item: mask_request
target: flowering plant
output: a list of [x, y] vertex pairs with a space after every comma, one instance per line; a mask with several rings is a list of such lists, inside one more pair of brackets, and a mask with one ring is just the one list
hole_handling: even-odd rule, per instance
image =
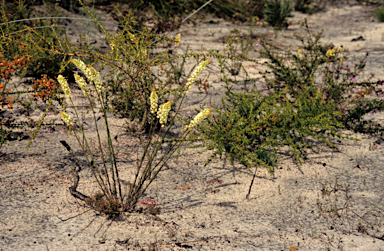
[[[64, 111], [60, 112], [62, 120], [68, 125], [70, 132], [74, 134], [83, 151], [87, 161], [99, 186], [101, 191], [91, 198], [81, 193], [76, 190], [79, 178], [75, 169], [71, 170], [76, 182], [70, 189], [72, 195], [87, 202], [94, 209], [111, 216], [117, 215], [122, 212], [132, 211], [147, 188], [152, 182], [165, 164], [172, 155], [180, 146], [190, 131], [210, 114], [211, 109], [206, 109], [198, 114], [185, 129], [179, 139], [173, 142], [167, 152], [161, 157], [159, 161], [155, 160], [158, 151], [180, 108], [182, 102], [180, 103], [176, 113], [171, 119], [171, 122], [166, 131], [160, 130], [154, 142], [153, 141], [156, 126], [151, 127], [148, 140], [143, 145], [145, 149], [140, 161], [138, 161], [135, 177], [133, 182], [129, 184], [129, 188], [124, 192], [122, 188], [111, 138], [107, 120], [106, 111], [103, 92], [105, 92], [100, 75], [93, 67], [84, 63], [80, 60], [72, 59], [70, 62], [83, 72], [89, 82], [96, 90], [97, 98], [101, 105], [107, 129], [109, 158], [111, 165], [107, 168], [105, 161], [99, 133], [94, 112], [93, 112], [101, 155], [103, 162], [103, 173], [106, 175], [103, 178], [101, 169], [95, 162], [94, 157], [84, 134], [82, 123], [79, 123], [81, 132], [84, 138], [84, 144], [81, 143], [76, 133], [78, 129], [74, 128], [72, 118]], [[162, 128], [166, 127], [172, 103], [172, 100], [159, 106], [156, 91], [153, 90], [150, 97], [151, 114], [157, 117], [156, 124], [160, 123]], [[75, 79], [83, 93], [88, 99], [91, 105], [92, 112], [94, 109], [86, 80], [75, 74]], [[190, 85], [199, 74], [200, 74], [211, 61], [203, 61], [195, 70], [192, 74], [185, 88], [184, 98]], [[63, 89], [65, 96], [69, 99], [73, 106], [71, 91], [66, 80], [63, 76], [59, 75], [57, 79]], [[70, 147], [63, 140], [62, 144], [70, 151]], [[80, 120], [75, 108], [75, 113], [78, 120]], [[141, 142], [145, 140], [140, 136]], [[148, 158], [148, 162], [144, 160]]]

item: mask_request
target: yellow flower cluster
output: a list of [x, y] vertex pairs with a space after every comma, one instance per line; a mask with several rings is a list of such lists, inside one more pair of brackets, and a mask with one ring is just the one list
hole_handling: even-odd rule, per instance
[[212, 109], [206, 109], [202, 111], [190, 122], [190, 124], [184, 129], [191, 129], [197, 125], [203, 120], [211, 114]]
[[298, 52], [300, 54], [302, 54], [302, 51], [299, 47]]
[[78, 83], [82, 91], [85, 96], [89, 96], [89, 92], [87, 86], [87, 84], [83, 78], [76, 74], [74, 74], [75, 79], [76, 83]]
[[[336, 50], [334, 47], [333, 49], [329, 49], [326, 54], [327, 57], [334, 57], [336, 52]], [[343, 49], [340, 45], [337, 49], [338, 54], [339, 53], [343, 51]], [[341, 60], [344, 61], [343, 56]]]
[[151, 112], [153, 114], [155, 114], [158, 108], [158, 97], [155, 90], [153, 89], [150, 96]]
[[96, 89], [98, 93], [103, 92], [104, 92], [104, 87], [102, 85], [101, 76], [100, 78], [100, 73], [93, 68], [92, 66], [88, 66], [89, 69], [91, 73], [91, 79], [88, 80], [92, 81], [95, 85]]
[[72, 98], [71, 92], [69, 88], [68, 84], [65, 78], [61, 75], [59, 75], [57, 79], [61, 86], [64, 91], [65, 95], [70, 98]]
[[175, 43], [175, 47], [178, 47], [179, 46], [180, 38], [181, 34], [179, 33], [176, 38]]
[[164, 126], [165, 123], [166, 125], [167, 121], [168, 114], [171, 108], [171, 105], [173, 101], [172, 100], [164, 104], [162, 104], [159, 108], [157, 118], [161, 119], [160, 120], [161, 127], [165, 127]]
[[191, 86], [191, 84], [195, 82], [197, 78], [206, 67], [208, 64], [212, 62], [212, 61], [207, 60], [199, 64], [189, 78], [185, 88], [186, 88], [186, 92], [184, 93], [187, 93]]
[[142, 57], [145, 57], [147, 55], [147, 51], [145, 46], [144, 45], [141, 49], [141, 53]]
[[129, 32], [127, 32], [131, 40], [131, 41], [135, 42], [136, 41], [135, 36], [135, 35]]
[[84, 62], [80, 60], [74, 59], [72, 59], [71, 62], [80, 70], [84, 73], [88, 80], [91, 80], [91, 73], [90, 71]]
[[335, 48], [331, 49], [329, 49], [326, 54], [327, 57], [330, 57], [335, 56]]
[[[165, 127], [164, 126], [167, 122], [167, 118], [169, 113], [171, 109], [172, 101], [166, 102], [168, 103], [162, 104], [158, 109], [158, 97], [155, 90], [153, 89], [150, 96], [150, 106], [151, 104], [150, 111], [153, 114], [155, 114], [157, 110], [157, 116], [160, 120], [161, 127]], [[186, 94], [189, 89], [191, 85], [211, 61], [207, 60], [199, 64], [191, 75], [191, 76], [188, 81], [186, 87]], [[211, 114], [212, 109], [205, 109], [205, 110], [199, 113], [190, 123], [185, 129], [191, 129], [197, 125], [209, 115]], [[179, 39], [180, 35], [176, 38]]]
[[100, 73], [98, 72], [91, 66], [89, 64], [88, 68], [85, 63], [80, 60], [79, 60], [74, 59], [70, 61], [77, 66], [76, 67], [82, 71], [84, 73], [88, 80], [89, 81], [94, 83], [98, 92], [100, 93], [100, 92], [104, 91], [104, 87], [102, 85], [101, 76], [100, 78]]
[[69, 126], [73, 126], [73, 124], [69, 115], [68, 115], [64, 112], [60, 111], [61, 116], [65, 123]]
[[110, 44], [111, 49], [114, 50], [115, 44], [116, 43], [112, 42]]

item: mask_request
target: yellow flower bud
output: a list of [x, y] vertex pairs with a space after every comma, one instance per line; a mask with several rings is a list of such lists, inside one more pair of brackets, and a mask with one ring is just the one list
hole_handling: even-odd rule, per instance
[[153, 89], [150, 96], [151, 112], [153, 114], [155, 114], [158, 108], [158, 97], [155, 90]]
[[90, 73], [90, 81], [92, 81], [95, 85], [97, 92], [101, 92], [104, 91], [104, 87], [102, 85], [101, 76], [100, 78], [100, 73], [94, 69], [90, 64], [88, 67]]
[[91, 79], [92, 75], [90, 71], [87, 67], [85, 63], [83, 61], [75, 59], [72, 59], [71, 61], [77, 68], [83, 72], [89, 81], [93, 81]]
[[197, 115], [196, 116], [185, 129], [191, 129], [197, 125], [208, 116], [212, 114], [211, 113], [212, 109], [204, 109], [206, 110], [202, 111]]
[[88, 96], [89, 94], [87, 86], [87, 84], [83, 78], [76, 74], [74, 74], [75, 79], [76, 83], [78, 83], [82, 91], [85, 96]]
[[298, 52], [300, 54], [302, 54], [302, 51], [299, 47]]
[[73, 126], [73, 124], [69, 115], [68, 115], [64, 112], [60, 111], [61, 116], [65, 123], [69, 126]]
[[163, 128], [165, 123], [166, 125], [167, 121], [168, 114], [171, 108], [171, 105], [173, 101], [172, 100], [160, 106], [157, 115], [158, 113], [157, 118], [161, 119], [160, 120], [160, 124], [161, 124]]
[[207, 60], [199, 64], [189, 78], [185, 88], [186, 88], [186, 93], [190, 88], [192, 83], [196, 81], [196, 79], [206, 67], [208, 64], [212, 62], [212, 61]]
[[61, 86], [64, 92], [67, 97], [72, 98], [71, 92], [69, 88], [68, 84], [65, 78], [61, 75], [59, 75], [57, 79]]
[[179, 33], [176, 38], [175, 43], [175, 47], [178, 47], [179, 46], [180, 38], [181, 34]]

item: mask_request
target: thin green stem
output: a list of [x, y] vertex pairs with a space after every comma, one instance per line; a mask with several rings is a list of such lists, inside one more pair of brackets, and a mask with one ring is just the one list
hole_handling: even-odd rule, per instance
[[[108, 171], [106, 166], [104, 156], [103, 149], [101, 144], [100, 135], [99, 133], [96, 119], [95, 114], [92, 103], [91, 104], [92, 112], [95, 124], [97, 134], [98, 138], [99, 145], [101, 153], [101, 157], [103, 161], [103, 165], [105, 170], [107, 181], [111, 195], [114, 195], [116, 192], [116, 190], [112, 191], [112, 188], [110, 183]], [[98, 94], [97, 89], [96, 92], [100, 102], [99, 92]], [[95, 88], [96, 89], [96, 86]], [[89, 99], [89, 96], [88, 97]]]
[[145, 188], [144, 187], [143, 192], [146, 191], [146, 190], [148, 187], [157, 176], [157, 175], [161, 170], [165, 164], [174, 153], [180, 146], [182, 142], [184, 142], [185, 137], [188, 135], [189, 131], [189, 129], [188, 129], [186, 134], [184, 131], [183, 141], [180, 141], [178, 146], [174, 148], [173, 152], [171, 153], [170, 154], [169, 153], [172, 149], [173, 148], [169, 149], [169, 150], [158, 163], [154, 168], [153, 170], [159, 165], [164, 157], [165, 156], [169, 154], [167, 159], [165, 160], [159, 169], [155, 172], [153, 176], [149, 181]]
[[[143, 184], [147, 178], [147, 177], [151, 175], [151, 173], [150, 166], [151, 166], [154, 159], [156, 155], [157, 151], [161, 146], [161, 141], [159, 145], [158, 141], [161, 133], [161, 129], [160, 128], [159, 133], [157, 136], [156, 144], [154, 148], [153, 149], [152, 153], [148, 157], [148, 161], [146, 167], [142, 173], [139, 183], [139, 184]], [[151, 137], [147, 144], [149, 145], [151, 141], [152, 137], [151, 135]]]
[[[121, 194], [121, 186], [118, 171], [116, 163], [116, 158], [115, 156], [111, 138], [108, 124], [107, 119], [106, 110], [104, 106], [103, 109], [104, 117], [107, 129], [108, 140], [109, 150], [110, 159], [112, 174], [112, 178], [114, 182], [114, 188], [116, 193], [116, 183], [115, 176], [116, 174], [117, 183], [119, 190], [119, 198], [122, 199]], [[102, 99], [103, 103], [101, 104], [104, 104], [104, 98], [102, 95]]]
[[[83, 137], [87, 146], [89, 152], [91, 156], [92, 162], [95, 166], [95, 168], [97, 172], [99, 175], [100, 180], [98, 180], [97, 176], [93, 168], [92, 169], [92, 164], [89, 162], [87, 154], [83, 146], [77, 136], [75, 132], [74, 131], [74, 136], [75, 136], [83, 151], [88, 163], [91, 167], [92, 173], [93, 171], [94, 176], [100, 187], [105, 195], [108, 195], [107, 191], [107, 187], [106, 187], [103, 179], [99, 170], [96, 165], [96, 162], [95, 162], [91, 151], [85, 136], [84, 133], [84, 131], [81, 124], [80, 123], [80, 127], [83, 134]], [[76, 109], [74, 109], [77, 117], [79, 120], [79, 117], [76, 111]], [[70, 99], [70, 100], [74, 108], [74, 105], [71, 98]], [[71, 132], [71, 127], [69, 127], [70, 129]], [[91, 105], [92, 107], [92, 102]]]

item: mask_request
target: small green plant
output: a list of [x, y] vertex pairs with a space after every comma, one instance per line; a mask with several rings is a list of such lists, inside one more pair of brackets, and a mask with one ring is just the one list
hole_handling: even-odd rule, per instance
[[292, 9], [293, 11], [292, 2], [289, 0], [268, 0], [265, 6], [264, 12], [263, 12], [266, 22], [276, 29], [288, 28], [288, 23], [286, 19], [289, 17], [293, 17], [293, 15], [291, 15]]
[[[231, 37], [227, 36], [226, 39], [227, 45], [223, 53], [224, 55], [226, 54], [228, 58], [232, 58], [228, 64], [225, 58], [218, 58], [219, 64], [221, 68], [221, 73], [225, 70], [233, 76], [239, 75], [242, 68], [246, 73], [246, 70], [242, 67], [243, 63], [243, 59], [247, 59], [248, 54], [252, 48], [251, 36], [249, 36], [245, 39], [239, 36], [239, 31], [236, 29], [231, 32], [235, 34]], [[238, 60], [231, 60], [235, 58]]]
[[379, 144], [374, 144], [373, 141], [370, 145], [369, 143], [369, 151], [373, 151], [377, 150], [380, 146]]
[[380, 22], [384, 22], [384, 7], [382, 6], [378, 8], [374, 13], [376, 17]]

